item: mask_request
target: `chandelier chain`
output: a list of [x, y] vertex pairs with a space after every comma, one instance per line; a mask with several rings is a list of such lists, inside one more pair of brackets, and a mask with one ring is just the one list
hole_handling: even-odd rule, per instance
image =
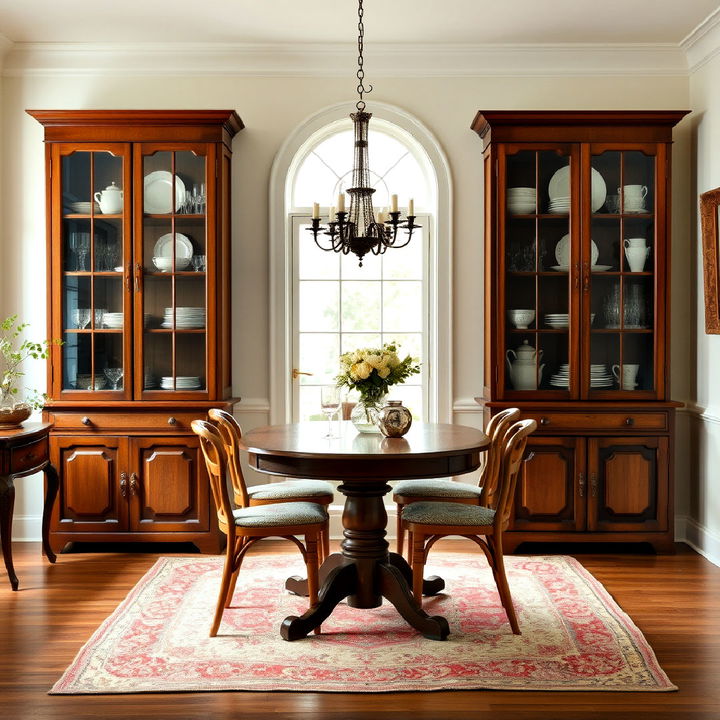
[[363, 4], [363, 0], [359, 0], [358, 9], [358, 69], [356, 75], [359, 81], [356, 89], [360, 98], [356, 105], [357, 110], [361, 112], [364, 111], [366, 104], [363, 99], [363, 94], [369, 94], [374, 87], [370, 84], [366, 90], [364, 83], [365, 72], [363, 67], [364, 63], [363, 53], [364, 45], [364, 26], [363, 19], [364, 13]]

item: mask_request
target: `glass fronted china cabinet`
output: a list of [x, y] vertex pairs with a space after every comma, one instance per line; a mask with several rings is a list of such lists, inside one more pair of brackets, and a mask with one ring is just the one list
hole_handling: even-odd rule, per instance
[[232, 408], [230, 370], [230, 169], [232, 137], [244, 126], [235, 111], [27, 111], [45, 127], [47, 193], [49, 334], [64, 341], [53, 350], [48, 379], [50, 399], [43, 415], [56, 423], [51, 434], [51, 456], [62, 479], [51, 528], [51, 545], [59, 551], [68, 541], [140, 541], [163, 540], [192, 541], [203, 550], [216, 551], [221, 544], [198, 443], [189, 425], [192, 419], [204, 417], [210, 407]]
[[646, 541], [662, 551], [671, 550], [673, 541], [672, 478], [674, 407], [669, 395], [669, 290], [670, 156], [672, 128], [687, 112], [479, 111], [472, 126], [484, 143], [485, 183], [485, 345], [483, 396], [478, 398], [488, 416], [512, 405], [539, 422], [516, 490], [513, 521], [505, 539], [508, 551], [524, 541]]

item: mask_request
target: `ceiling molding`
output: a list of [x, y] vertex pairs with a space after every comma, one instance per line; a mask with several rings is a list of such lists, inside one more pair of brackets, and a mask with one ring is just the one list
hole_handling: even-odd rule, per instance
[[[3, 74], [7, 76], [123, 76], [152, 75], [205, 76], [209, 75], [345, 77], [355, 70], [357, 49], [349, 44], [293, 43], [289, 44], [166, 43], [14, 43], [5, 58]], [[366, 44], [366, 70], [374, 76], [414, 77], [502, 76], [686, 76], [688, 72], [685, 52], [677, 44], [572, 44], [555, 45]]]
[[13, 46], [14, 43], [4, 35], [0, 34], [0, 68], [4, 67], [3, 66], [5, 57], [9, 51]]
[[687, 56], [689, 72], [691, 74], [699, 69], [713, 58], [720, 53], [720, 7], [712, 13], [681, 41], [680, 46], [685, 52]]

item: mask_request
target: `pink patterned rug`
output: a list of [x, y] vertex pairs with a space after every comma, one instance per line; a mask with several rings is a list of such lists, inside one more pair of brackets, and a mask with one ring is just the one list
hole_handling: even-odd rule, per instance
[[452, 632], [447, 642], [429, 641], [410, 628], [389, 604], [369, 611], [340, 605], [323, 626], [323, 634], [291, 643], [281, 640], [278, 627], [285, 616], [305, 612], [306, 601], [283, 590], [285, 577], [304, 572], [300, 556], [249, 556], [241, 571], [231, 609], [226, 609], [218, 638], [208, 638], [222, 567], [222, 557], [161, 558], [89, 640], [50, 693], [70, 694], [240, 690], [269, 691], [387, 692], [451, 689], [666, 691], [676, 689], [659, 665], [643, 635], [597, 580], [572, 558], [562, 556], [506, 557], [507, 571], [523, 635], [512, 635], [488, 567], [483, 555], [431, 554], [427, 572], [445, 577], [447, 594], [425, 600], [426, 612], [446, 616]]

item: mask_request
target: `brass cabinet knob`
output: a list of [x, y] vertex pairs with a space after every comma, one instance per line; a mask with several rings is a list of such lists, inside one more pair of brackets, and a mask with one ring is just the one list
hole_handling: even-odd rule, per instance
[[92, 424], [92, 423], [91, 419], [87, 416], [83, 416], [82, 420], [81, 418], [81, 423], [86, 426], [88, 426]]
[[625, 425], [628, 426], [633, 426], [634, 424], [634, 418], [630, 417], [627, 417], [625, 420]]
[[540, 420], [540, 424], [544, 426], [545, 426], [549, 425], [551, 421], [550, 420], [548, 417], [542, 417]]
[[170, 416], [167, 421], [168, 424], [171, 425], [176, 425], [177, 421], [175, 417], [174, 416]]
[[120, 493], [123, 498], [127, 497], [128, 475], [125, 471], [120, 474]]

